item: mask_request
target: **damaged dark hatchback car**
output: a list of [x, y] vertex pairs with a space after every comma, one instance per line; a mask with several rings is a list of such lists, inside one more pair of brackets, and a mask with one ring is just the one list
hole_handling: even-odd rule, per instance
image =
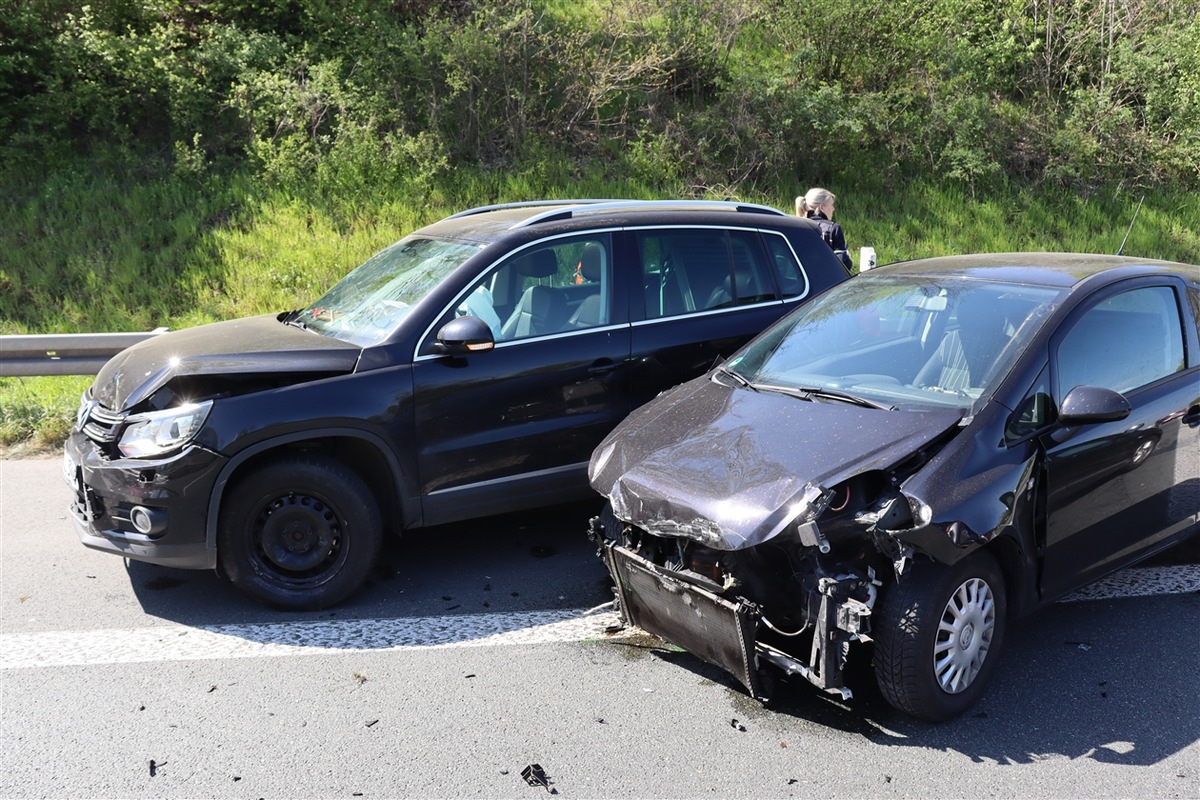
[[886, 267], [841, 284], [785, 318], [714, 370], [667, 393], [628, 417], [595, 451], [590, 466], [591, 483], [610, 503], [590, 528], [612, 577], [622, 618], [731, 672], [754, 697], [767, 700], [780, 676], [797, 675], [844, 698], [847, 659], [871, 657], [880, 691], [893, 706], [921, 719], [943, 721], [968, 709], [983, 693], [1012, 621], [1095, 579], [1197, 534], [1200, 511], [1200, 272], [1194, 266], [1075, 254], [1010, 254], [937, 258]]

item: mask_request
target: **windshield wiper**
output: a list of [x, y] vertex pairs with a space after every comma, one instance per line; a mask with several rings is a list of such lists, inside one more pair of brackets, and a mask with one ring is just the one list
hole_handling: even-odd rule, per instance
[[746, 378], [740, 374], [735, 372], [724, 366], [720, 366], [715, 370], [718, 374], [730, 377], [739, 387], [750, 389], [757, 392], [758, 388]]
[[895, 411], [896, 407], [840, 390], [823, 387], [797, 386], [785, 386], [755, 383], [749, 386], [753, 389], [778, 393], [804, 400], [811, 400], [815, 397], [837, 400], [864, 407], [887, 411]]
[[290, 311], [284, 312], [277, 316], [278, 321], [284, 324], [292, 325], [298, 318], [302, 311], [301, 309], [296, 309]]
[[282, 323], [305, 331], [309, 330], [308, 325], [299, 318], [303, 310], [293, 310], [284, 314], [279, 318]]

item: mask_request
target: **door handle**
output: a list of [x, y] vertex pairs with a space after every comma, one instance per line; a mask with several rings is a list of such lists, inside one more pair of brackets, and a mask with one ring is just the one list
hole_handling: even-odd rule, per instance
[[1195, 427], [1200, 426], [1200, 404], [1190, 407], [1183, 417], [1182, 422], [1190, 427]]
[[614, 370], [621, 366], [621, 362], [616, 362], [605, 359], [605, 360], [595, 362], [588, 370], [590, 374], [596, 375], [605, 374]]

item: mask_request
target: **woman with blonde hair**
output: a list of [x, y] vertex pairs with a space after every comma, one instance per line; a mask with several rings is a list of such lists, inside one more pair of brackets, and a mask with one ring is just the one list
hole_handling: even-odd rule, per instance
[[835, 195], [826, 189], [814, 186], [806, 194], [795, 198], [796, 215], [811, 219], [819, 226], [823, 240], [829, 245], [835, 255], [848, 271], [852, 271], [853, 265], [846, 243], [843, 231], [840, 225], [832, 221], [836, 199]]

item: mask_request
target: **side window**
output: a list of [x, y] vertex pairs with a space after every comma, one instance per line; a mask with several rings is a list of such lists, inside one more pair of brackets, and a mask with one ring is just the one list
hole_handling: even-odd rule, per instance
[[1056, 401], [1060, 402], [1071, 389], [1079, 385], [1100, 386], [1124, 393], [1184, 369], [1184, 353], [1179, 311], [1174, 290], [1167, 287], [1148, 287], [1127, 291], [1104, 300], [1086, 311], [1066, 334], [1058, 348], [1056, 362], [1058, 376]]
[[660, 231], [641, 231], [636, 234], [639, 257], [641, 261], [646, 314], [647, 319], [670, 317], [701, 311], [724, 304], [730, 293], [731, 277], [727, 236], [724, 231], [705, 229], [672, 229]]
[[[611, 319], [613, 270], [609, 235], [602, 234], [535, 244], [506, 259], [475, 282], [454, 307], [446, 312], [435, 327], [435, 331], [455, 316], [477, 316], [487, 323], [497, 343], [606, 325]], [[429, 342], [422, 351], [428, 352]]]
[[[1192, 319], [1196, 326], [1196, 333], [1198, 338], [1200, 338], [1200, 287], [1188, 284], [1186, 295], [1191, 311]], [[1200, 353], [1191, 353], [1189, 360], [1189, 365], [1195, 367], [1200, 361]]]
[[776, 296], [775, 286], [757, 233], [750, 231], [724, 231], [708, 229], [672, 229], [637, 232], [636, 238], [641, 267], [647, 320], [774, 300]]
[[808, 292], [808, 286], [806, 276], [792, 249], [782, 235], [764, 232], [763, 239], [767, 247], [781, 292], [782, 297], [787, 298], [791, 297], [802, 296]]

